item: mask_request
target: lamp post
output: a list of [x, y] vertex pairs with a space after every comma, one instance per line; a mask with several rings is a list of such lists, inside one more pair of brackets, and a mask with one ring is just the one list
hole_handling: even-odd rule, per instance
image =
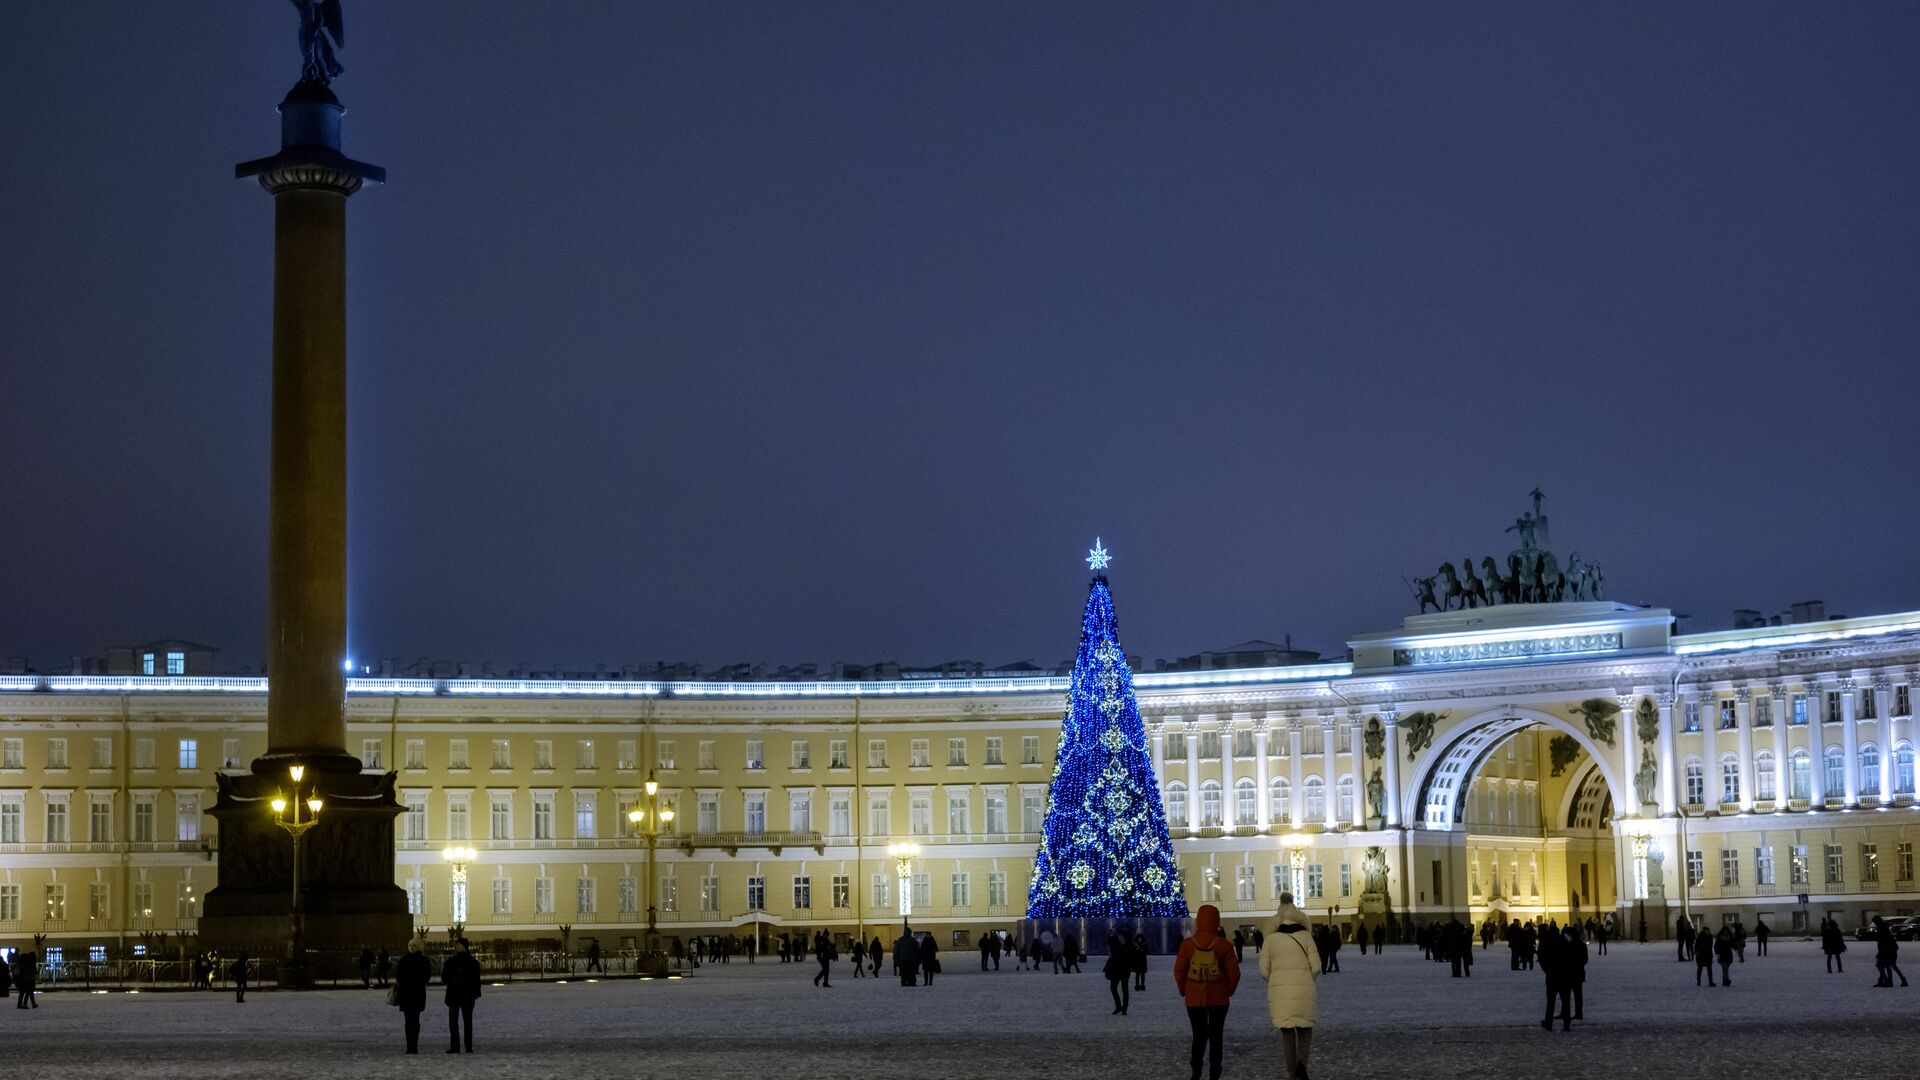
[[655, 850], [658, 838], [674, 820], [675, 813], [671, 805], [663, 808], [658, 805], [658, 785], [651, 770], [644, 787], [647, 802], [646, 808], [636, 807], [628, 812], [627, 817], [635, 832], [645, 838], [647, 855], [645, 866], [646, 881], [647, 951], [654, 952], [657, 932], [657, 913], [655, 899]]
[[1296, 905], [1304, 906], [1304, 887], [1307, 850], [1311, 847], [1312, 840], [1310, 835], [1295, 829], [1281, 837], [1281, 844], [1286, 850], [1289, 869], [1289, 883]]
[[288, 952], [289, 966], [297, 973], [304, 968], [303, 914], [304, 907], [300, 884], [302, 838], [314, 826], [323, 807], [323, 802], [315, 784], [304, 801], [309, 813], [302, 818], [300, 786], [305, 772], [304, 766], [292, 765], [287, 769], [293, 792], [291, 800], [277, 792], [270, 804], [275, 816], [275, 823], [290, 834], [293, 849], [292, 872], [291, 935]]
[[912, 861], [920, 853], [920, 845], [909, 841], [890, 844], [887, 853], [895, 859], [897, 875], [899, 880], [899, 906], [902, 919], [903, 934], [910, 933], [909, 920], [911, 909], [911, 887]]
[[1651, 840], [1647, 833], [1640, 833], [1630, 836], [1634, 860], [1634, 896], [1638, 910], [1638, 941], [1643, 944], [1647, 942], [1647, 929], [1645, 915], [1645, 903], [1649, 891], [1648, 858]]
[[456, 845], [443, 849], [443, 860], [451, 866], [452, 898], [452, 911], [450, 935], [455, 938], [460, 937], [467, 919], [468, 905], [467, 885], [468, 881], [467, 866], [477, 859], [477, 852], [471, 847]]

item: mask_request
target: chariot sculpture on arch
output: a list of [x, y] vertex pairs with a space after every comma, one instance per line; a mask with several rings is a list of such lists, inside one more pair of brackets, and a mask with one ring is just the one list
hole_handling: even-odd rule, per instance
[[1434, 574], [1414, 579], [1408, 583], [1421, 612], [1459, 610], [1507, 604], [1560, 602], [1604, 599], [1604, 574], [1597, 563], [1583, 559], [1577, 551], [1568, 556], [1565, 568], [1548, 547], [1548, 518], [1542, 508], [1544, 495], [1537, 487], [1529, 494], [1533, 505], [1504, 531], [1518, 535], [1519, 545], [1501, 558], [1491, 555], [1480, 557], [1478, 573], [1472, 556], [1461, 561], [1457, 570], [1453, 561], [1443, 562]]

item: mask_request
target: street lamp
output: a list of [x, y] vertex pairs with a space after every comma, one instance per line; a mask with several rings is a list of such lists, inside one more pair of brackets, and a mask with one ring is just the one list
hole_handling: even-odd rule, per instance
[[658, 805], [658, 785], [651, 770], [644, 786], [647, 803], [646, 808], [636, 807], [629, 811], [627, 817], [635, 832], [647, 841], [646, 877], [647, 931], [647, 951], [654, 952], [657, 931], [657, 913], [655, 901], [655, 850], [658, 838], [670, 825], [676, 815], [671, 805], [663, 808]]
[[1633, 889], [1638, 909], [1638, 939], [1643, 945], [1647, 940], [1647, 930], [1645, 916], [1645, 905], [1649, 892], [1648, 858], [1652, 838], [1644, 832], [1630, 836], [1634, 861]]
[[443, 849], [442, 858], [452, 867], [452, 916], [450, 930], [451, 936], [458, 938], [464, 929], [468, 911], [467, 894], [467, 866], [477, 858], [477, 852], [471, 847], [455, 845]]
[[1312, 845], [1312, 839], [1310, 835], [1296, 829], [1282, 836], [1281, 844], [1287, 851], [1290, 890], [1295, 898], [1295, 903], [1304, 907], [1304, 888], [1307, 851]]
[[289, 833], [293, 846], [291, 936], [289, 947], [289, 966], [297, 972], [304, 964], [303, 920], [304, 906], [300, 885], [302, 838], [316, 823], [324, 804], [315, 784], [304, 801], [309, 813], [302, 817], [300, 787], [305, 771], [302, 765], [293, 765], [287, 770], [292, 787], [292, 799], [277, 793], [270, 803], [277, 825]]
[[911, 907], [911, 887], [912, 861], [920, 853], [920, 847], [917, 843], [909, 842], [896, 842], [889, 845], [887, 853], [895, 859], [899, 886], [899, 906], [902, 919], [903, 934], [910, 933], [909, 922]]

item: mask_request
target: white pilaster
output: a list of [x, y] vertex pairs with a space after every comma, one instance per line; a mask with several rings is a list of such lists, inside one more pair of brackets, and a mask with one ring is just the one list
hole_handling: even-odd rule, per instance
[[1324, 826], [1330, 831], [1336, 829], [1339, 823], [1338, 813], [1336, 756], [1334, 739], [1336, 719], [1334, 712], [1322, 712], [1319, 718], [1322, 731], [1322, 763]]
[[1344, 744], [1350, 751], [1348, 758], [1355, 784], [1354, 799], [1349, 826], [1355, 830], [1364, 829], [1367, 809], [1366, 778], [1363, 771], [1364, 761], [1363, 719], [1350, 712], [1345, 723]]
[[1769, 686], [1772, 716], [1775, 759], [1775, 811], [1785, 811], [1791, 802], [1789, 730], [1791, 721], [1791, 703], [1784, 683], [1776, 683]]
[[1803, 688], [1808, 708], [1809, 750], [1811, 763], [1809, 788], [1811, 809], [1819, 809], [1824, 807], [1827, 794], [1825, 780], [1825, 687], [1809, 680]]
[[1894, 686], [1892, 679], [1883, 677], [1875, 681], [1877, 728], [1877, 738], [1880, 745], [1878, 787], [1878, 802], [1882, 805], [1889, 805], [1893, 802], [1892, 767], [1895, 743]]
[[1305, 722], [1304, 717], [1294, 716], [1288, 718], [1287, 722], [1290, 745], [1291, 790], [1290, 801], [1290, 825], [1297, 830], [1304, 822], [1304, 809], [1305, 803], [1303, 781], [1303, 746], [1302, 729]]
[[1224, 832], [1231, 834], [1237, 825], [1236, 814], [1233, 732], [1232, 719], [1228, 716], [1218, 720], [1217, 724], [1220, 734], [1222, 782], [1222, 824]]
[[1739, 759], [1740, 777], [1739, 809], [1743, 812], [1750, 812], [1754, 805], [1754, 781], [1752, 737], [1751, 690], [1744, 686], [1736, 689], [1737, 754]]
[[1255, 779], [1257, 787], [1256, 796], [1258, 812], [1257, 828], [1261, 832], [1268, 832], [1272, 823], [1268, 751], [1269, 721], [1264, 717], [1256, 717], [1252, 722], [1255, 753]]
[[1188, 719], [1184, 725], [1186, 743], [1188, 803], [1187, 826], [1190, 835], [1197, 835], [1201, 832], [1202, 808], [1199, 759], [1200, 753], [1199, 727], [1196, 720]]
[[[1634, 717], [1638, 699], [1636, 694], [1619, 694], [1616, 699], [1620, 709], [1620, 720], [1619, 725], [1625, 765], [1621, 775], [1626, 777], [1629, 785], [1634, 787], [1639, 765], [1639, 742], [1637, 728]], [[1633, 816], [1639, 816], [1640, 806], [1636, 787], [1628, 807], [1615, 808], [1617, 813]]]
[[1844, 757], [1843, 775], [1845, 784], [1844, 805], [1850, 809], [1858, 805], [1859, 773], [1857, 719], [1857, 695], [1860, 689], [1855, 679], [1849, 677], [1842, 680], [1840, 686], [1842, 718], [1842, 746]]
[[1722, 804], [1723, 793], [1720, 763], [1718, 759], [1717, 733], [1719, 722], [1717, 692], [1708, 687], [1699, 687], [1696, 699], [1701, 731], [1705, 806], [1716, 811]]
[[1384, 810], [1385, 825], [1390, 828], [1401, 827], [1399, 768], [1398, 762], [1399, 740], [1397, 732], [1398, 713], [1394, 708], [1382, 711], [1381, 718], [1385, 729], [1384, 764], [1383, 780], [1386, 792], [1386, 806]]
[[1670, 816], [1678, 812], [1678, 769], [1675, 751], [1675, 741], [1673, 713], [1675, 698], [1671, 692], [1662, 692], [1658, 698], [1660, 743], [1659, 748], [1659, 760], [1660, 778], [1659, 785], [1660, 809], [1663, 816]]

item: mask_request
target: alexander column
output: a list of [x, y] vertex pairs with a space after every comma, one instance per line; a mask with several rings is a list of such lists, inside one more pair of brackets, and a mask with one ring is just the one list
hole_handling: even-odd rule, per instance
[[[201, 946], [286, 956], [281, 982], [302, 985], [371, 944], [398, 950], [412, 931], [405, 895], [395, 883], [393, 822], [399, 811], [392, 773], [366, 773], [346, 748], [344, 667], [346, 659], [346, 201], [367, 182], [383, 182], [384, 169], [350, 159], [340, 149], [342, 106], [328, 85], [342, 70], [332, 52], [341, 40], [340, 0], [294, 0], [301, 13], [302, 77], [279, 106], [282, 146], [277, 155], [236, 165], [236, 177], [254, 177], [273, 198], [275, 211], [267, 749], [248, 776], [218, 775], [219, 884], [205, 896]], [[294, 807], [291, 820], [272, 807], [276, 798]]]

